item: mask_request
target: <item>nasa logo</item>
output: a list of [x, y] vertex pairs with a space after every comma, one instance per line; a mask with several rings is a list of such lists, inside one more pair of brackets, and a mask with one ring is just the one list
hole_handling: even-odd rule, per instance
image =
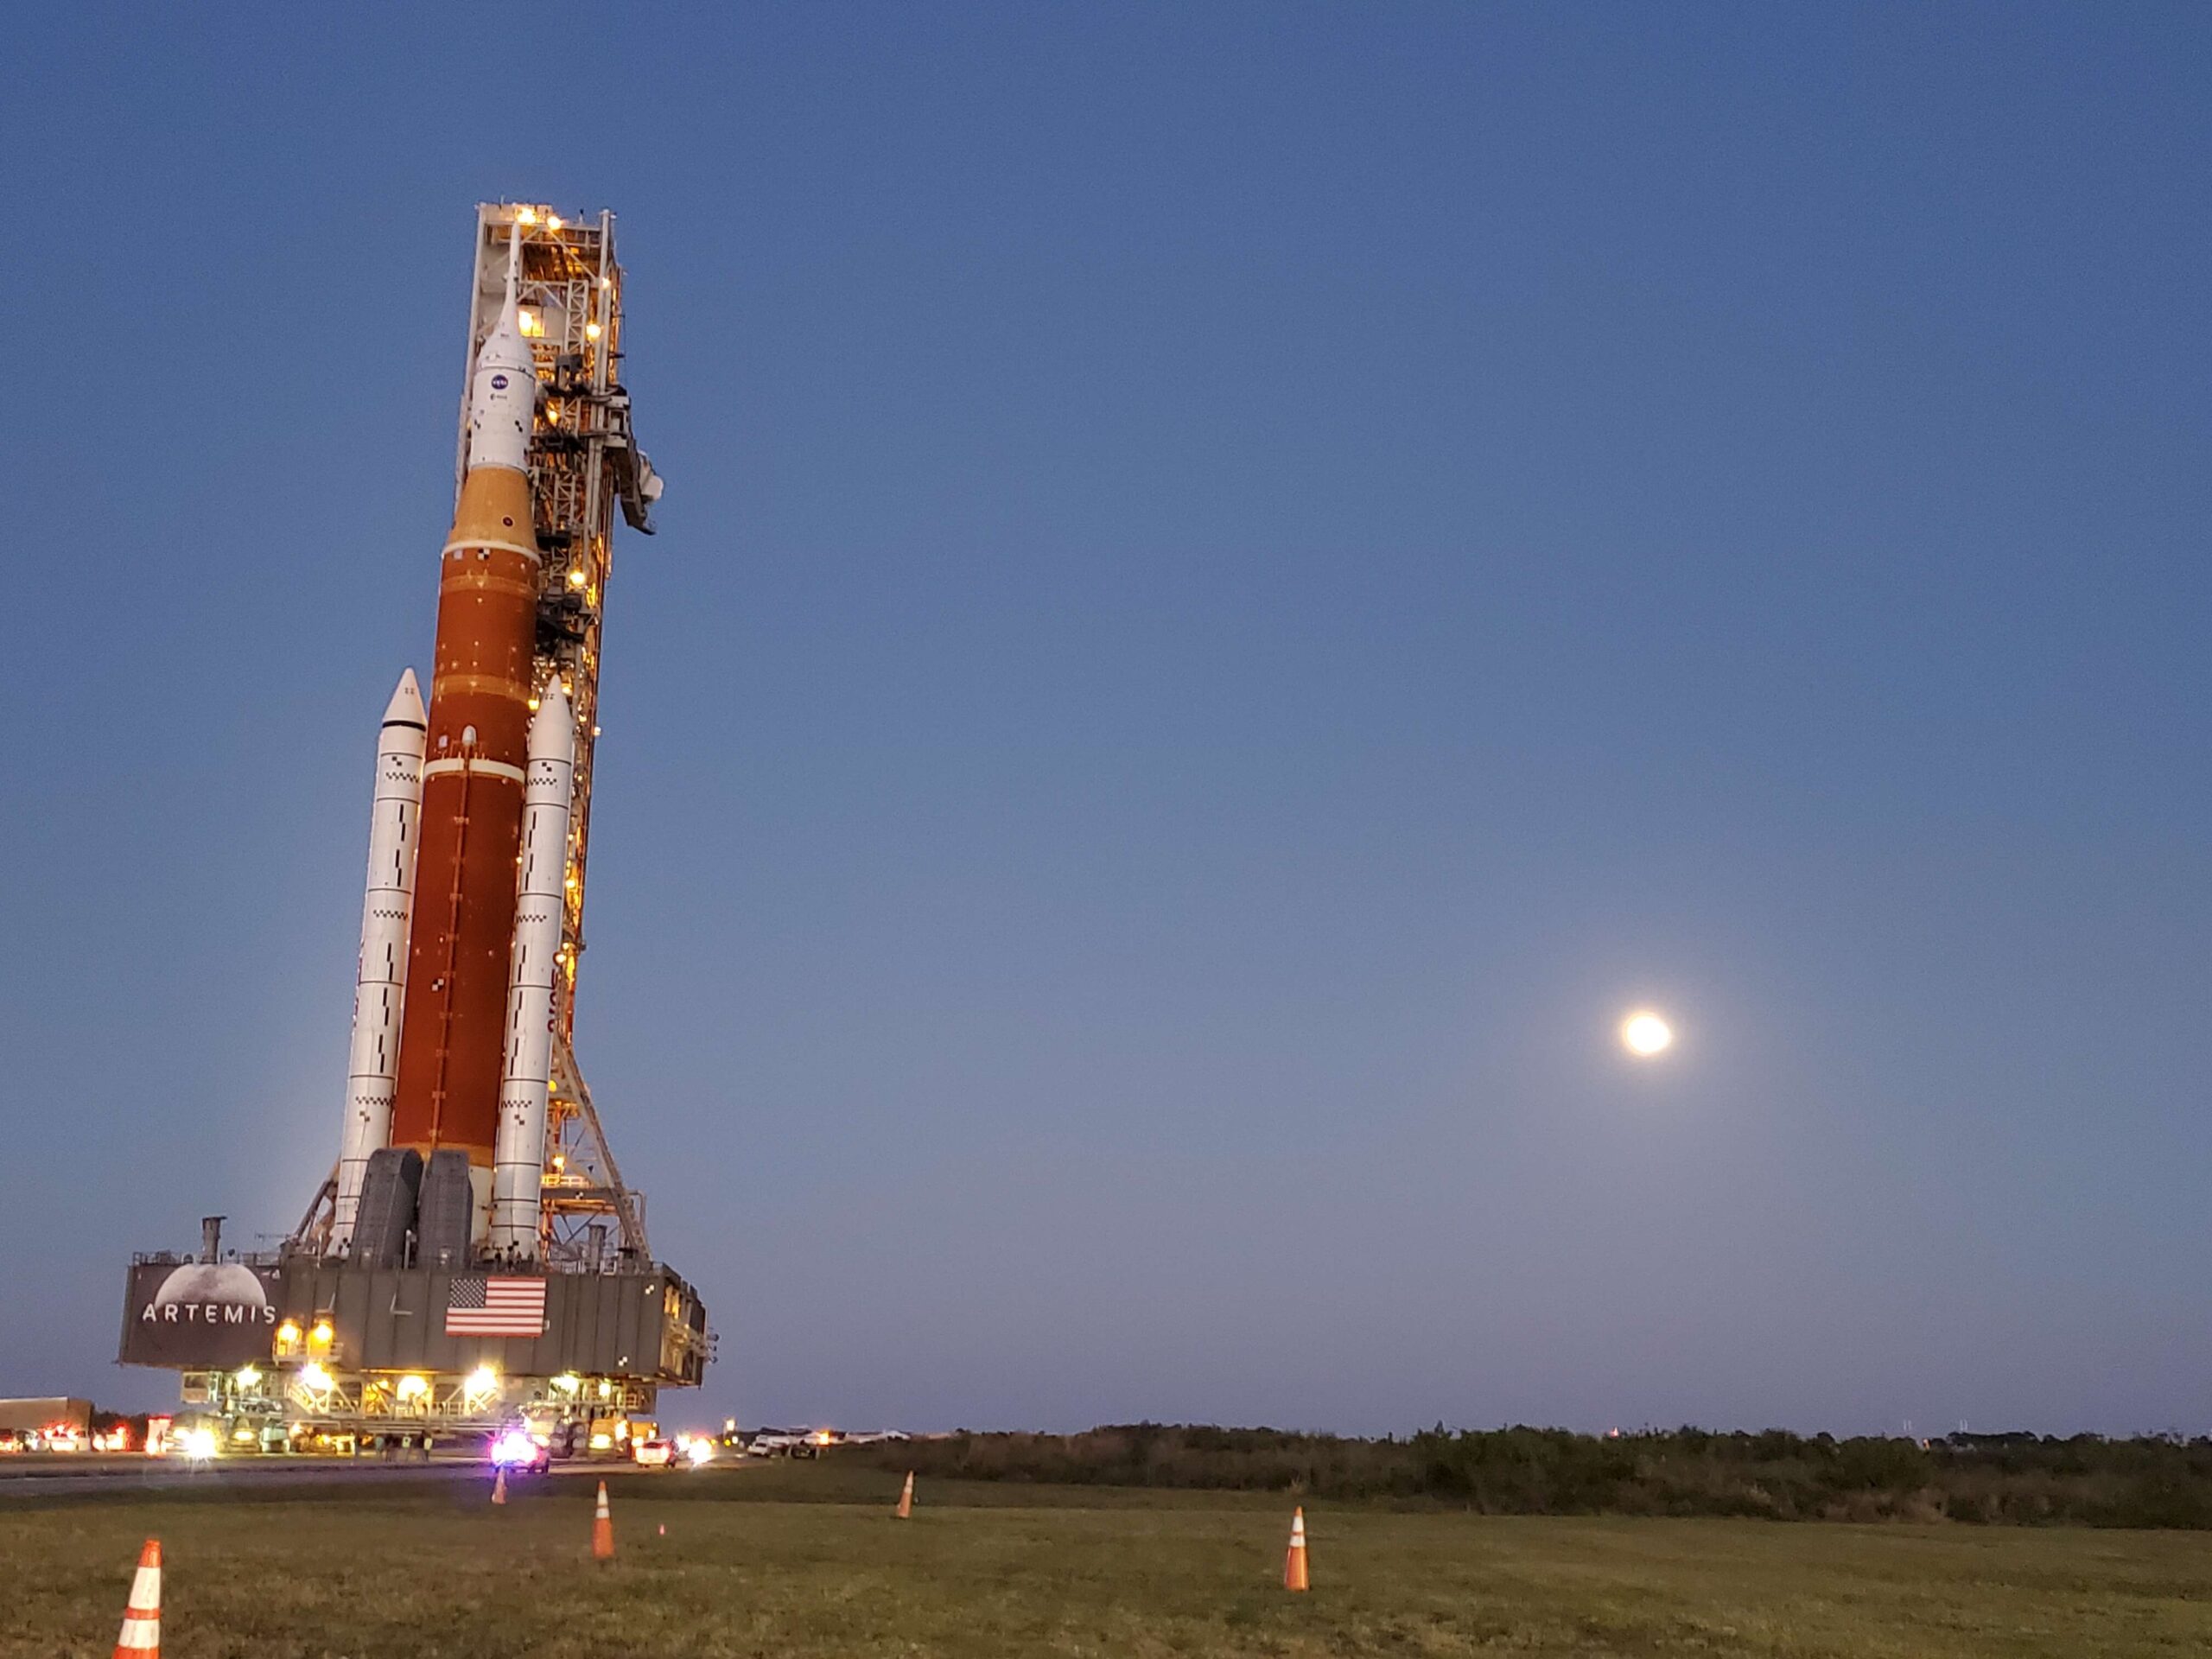
[[493, 389], [500, 391], [506, 389], [508, 383], [508, 378], [503, 374], [495, 374], [492, 378], [491, 385]]

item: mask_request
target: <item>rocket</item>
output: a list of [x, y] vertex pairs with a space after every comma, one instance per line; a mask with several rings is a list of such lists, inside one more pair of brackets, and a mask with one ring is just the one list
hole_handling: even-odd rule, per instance
[[512, 235], [506, 292], [498, 321], [480, 348], [472, 380], [467, 466], [442, 564], [416, 884], [391, 1144], [423, 1153], [454, 1147], [469, 1154], [473, 1210], [487, 1222], [513, 928], [541, 560], [535, 533], [526, 454], [539, 382], [518, 320], [518, 230]]
[[[331, 1238], [334, 1249], [351, 1238], [367, 1158], [382, 1147], [467, 1154], [472, 1240], [537, 1255], [555, 976], [560, 939], [575, 739], [572, 712], [556, 679], [538, 699], [531, 684], [543, 559], [536, 537], [527, 455], [540, 382], [517, 315], [521, 229], [511, 230], [505, 295], [497, 321], [480, 348], [471, 378], [467, 467], [442, 557], [434, 663], [427, 716], [409, 675], [386, 717], [395, 794], [387, 806], [382, 756], [357, 992], [353, 1058]], [[494, 1230], [494, 1161], [508, 1165]]]

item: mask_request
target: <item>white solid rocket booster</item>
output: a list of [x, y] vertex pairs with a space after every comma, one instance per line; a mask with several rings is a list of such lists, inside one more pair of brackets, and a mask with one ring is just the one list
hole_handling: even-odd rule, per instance
[[348, 1091], [342, 1126], [331, 1247], [340, 1249], [350, 1241], [368, 1157], [387, 1143], [397, 1072], [427, 727], [425, 709], [416, 677], [405, 670], [385, 710], [380, 729], [350, 1052]]
[[495, 1150], [490, 1245], [534, 1258], [537, 1255], [558, 951], [563, 936], [567, 843], [572, 798], [575, 728], [570, 705], [557, 679], [548, 683], [529, 729], [520, 886], [511, 965], [506, 1039]]

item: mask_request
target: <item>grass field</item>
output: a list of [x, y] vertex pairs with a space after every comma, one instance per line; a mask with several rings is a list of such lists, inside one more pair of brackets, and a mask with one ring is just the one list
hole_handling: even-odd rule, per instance
[[1281, 1500], [1230, 1495], [925, 1484], [913, 1521], [889, 1518], [896, 1479], [863, 1471], [802, 1467], [624, 1476], [612, 1483], [620, 1558], [601, 1569], [588, 1558], [592, 1483], [563, 1477], [493, 1510], [473, 1481], [327, 1491], [183, 1493], [10, 1501], [0, 1508], [0, 1659], [109, 1655], [140, 1541], [159, 1535], [167, 1560], [163, 1649], [169, 1659], [684, 1659], [709, 1656], [1698, 1655], [2101, 1656], [2198, 1653], [2212, 1643], [2212, 1542], [2200, 1535], [1708, 1521], [1508, 1518], [1382, 1510], [1310, 1509], [1314, 1592], [1293, 1598], [1278, 1586], [1289, 1512]]

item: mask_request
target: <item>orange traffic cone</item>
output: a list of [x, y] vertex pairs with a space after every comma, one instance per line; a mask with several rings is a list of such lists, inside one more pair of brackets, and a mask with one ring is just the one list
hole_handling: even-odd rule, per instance
[[505, 1465], [500, 1465], [496, 1471], [494, 1485], [492, 1491], [490, 1501], [493, 1505], [504, 1505], [508, 1502]]
[[902, 1491], [894, 1511], [895, 1517], [902, 1519], [910, 1518], [912, 1514], [914, 1492], [914, 1475], [910, 1470], [906, 1477]]
[[1306, 1537], [1301, 1505], [1295, 1510], [1284, 1573], [1284, 1584], [1287, 1590], [1296, 1592], [1309, 1591]]
[[599, 1484], [592, 1541], [592, 1552], [594, 1559], [602, 1561], [613, 1560], [614, 1554], [614, 1541], [607, 1488], [603, 1479]]
[[149, 1539], [143, 1545], [115, 1649], [115, 1659], [143, 1659], [143, 1656], [158, 1656], [160, 1645], [161, 1548], [158, 1540]]

